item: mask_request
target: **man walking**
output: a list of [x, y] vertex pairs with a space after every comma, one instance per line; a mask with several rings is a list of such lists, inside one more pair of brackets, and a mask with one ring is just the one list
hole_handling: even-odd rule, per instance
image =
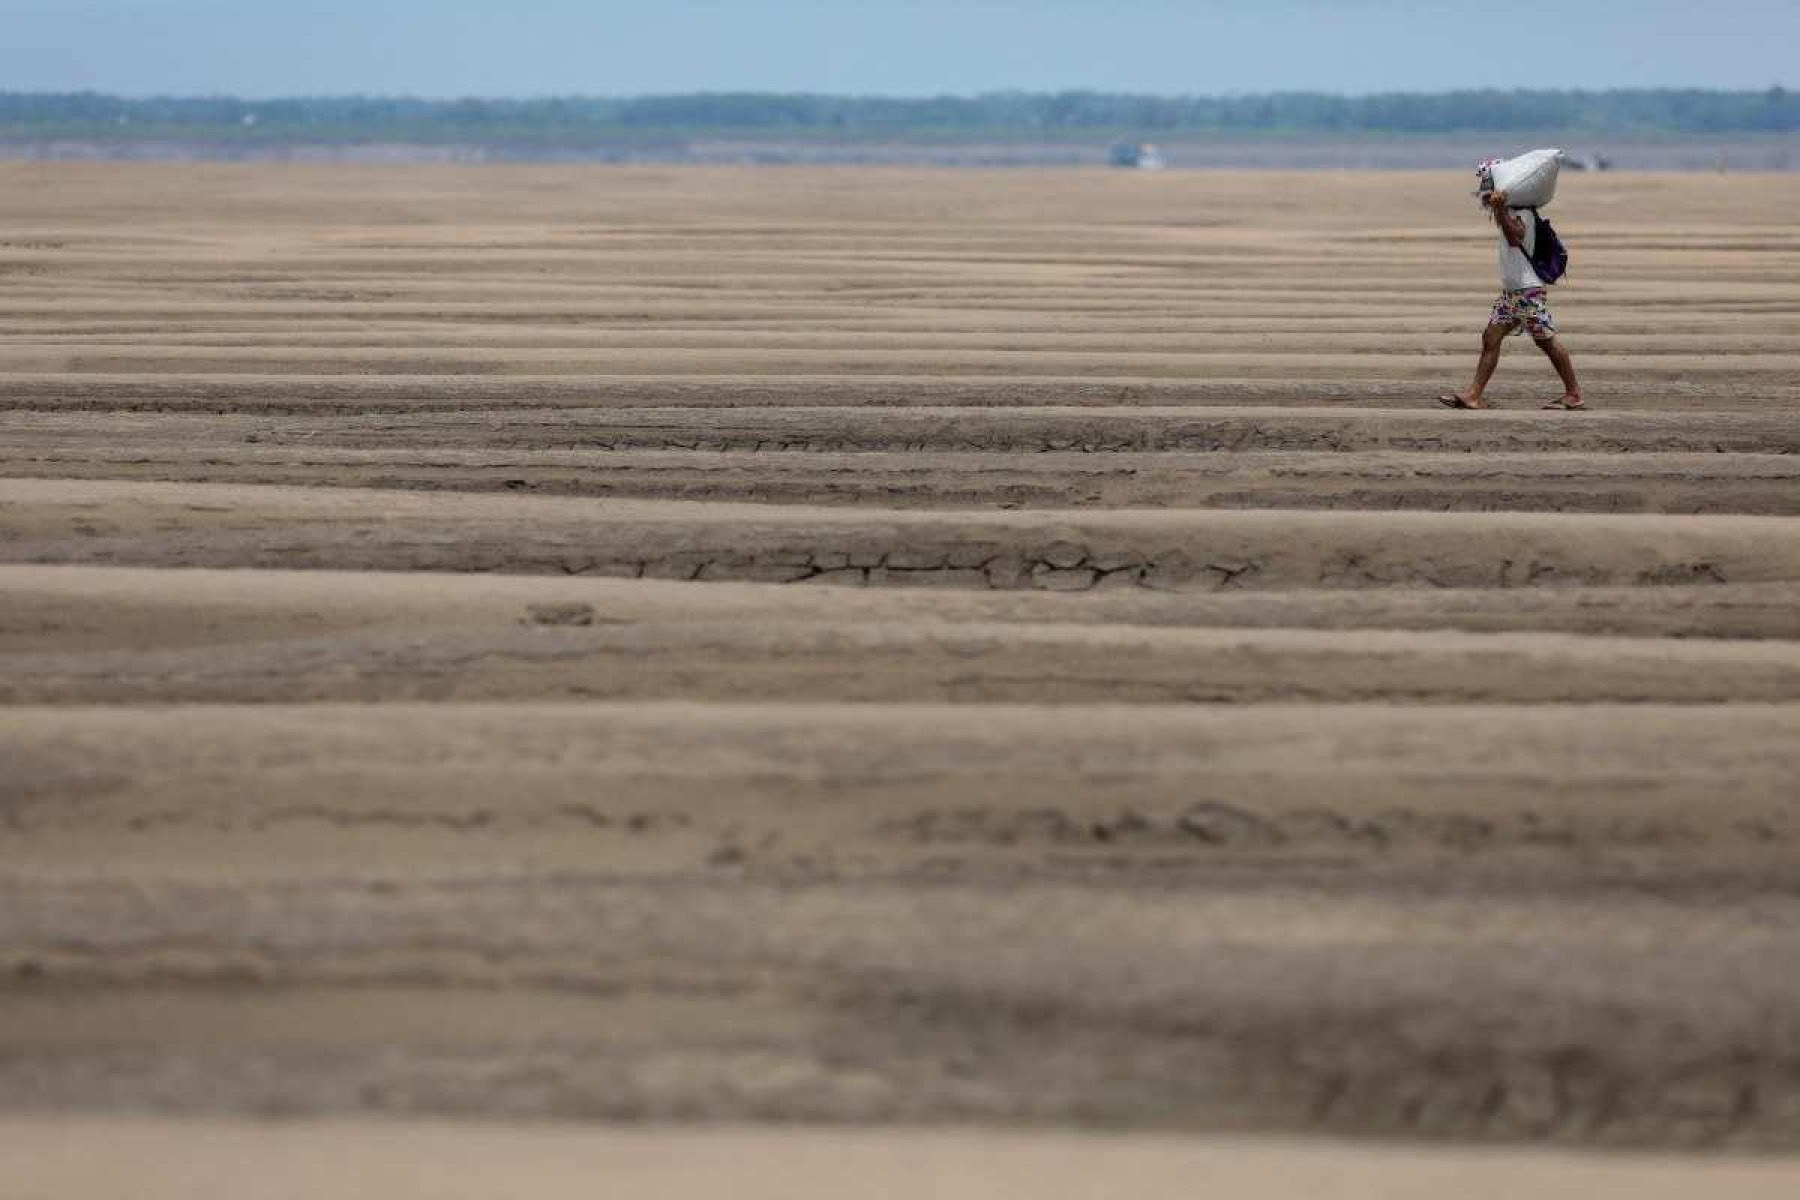
[[[1547, 300], [1546, 286], [1532, 265], [1539, 223], [1534, 210], [1508, 208], [1508, 194], [1502, 190], [1482, 190], [1479, 201], [1490, 211], [1500, 235], [1499, 253], [1502, 293], [1493, 308], [1481, 344], [1481, 351], [1472, 385], [1467, 391], [1439, 396], [1440, 404], [1459, 409], [1479, 409], [1491, 407], [1482, 397], [1499, 361], [1501, 347], [1507, 336], [1527, 331], [1557, 371], [1566, 391], [1562, 397], [1542, 406], [1547, 409], [1581, 410], [1585, 405], [1569, 352], [1560, 344]], [[1480, 175], [1487, 180], [1486, 163]]]

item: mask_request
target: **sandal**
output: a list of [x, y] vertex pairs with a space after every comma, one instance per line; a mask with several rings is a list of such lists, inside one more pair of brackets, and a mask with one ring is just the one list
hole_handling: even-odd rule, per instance
[[1583, 411], [1587, 407], [1584, 401], [1569, 402], [1565, 396], [1551, 401], [1541, 406], [1543, 410]]
[[1468, 410], [1480, 410], [1493, 406], [1483, 403], [1471, 403], [1467, 397], [1458, 394], [1446, 394], [1438, 396], [1438, 402], [1448, 408]]

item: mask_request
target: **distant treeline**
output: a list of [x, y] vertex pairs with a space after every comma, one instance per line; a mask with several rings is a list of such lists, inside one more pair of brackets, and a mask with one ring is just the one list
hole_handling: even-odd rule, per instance
[[123, 143], [175, 140], [254, 145], [383, 143], [556, 145], [574, 148], [657, 139], [720, 136], [848, 139], [992, 137], [1064, 140], [1089, 137], [1168, 138], [1187, 135], [1379, 135], [1497, 133], [1665, 134], [1682, 135], [1785, 133], [1800, 130], [1800, 94], [1778, 87], [1762, 90], [1474, 91], [1357, 96], [1299, 93], [1222, 97], [1170, 97], [1083, 92], [1013, 93], [915, 99], [747, 93], [709, 93], [629, 98], [461, 99], [342, 97], [242, 100], [223, 97], [127, 99], [99, 94], [0, 94], [0, 140], [74, 140]]

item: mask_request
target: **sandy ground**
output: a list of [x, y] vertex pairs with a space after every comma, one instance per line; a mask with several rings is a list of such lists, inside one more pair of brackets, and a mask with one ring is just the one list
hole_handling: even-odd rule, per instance
[[957, 1200], [1030, 1195], [1065, 1200], [1102, 1200], [1124, 1193], [1151, 1200], [1192, 1196], [1197, 1189], [1343, 1200], [1434, 1200], [1450, 1194], [1475, 1200], [1673, 1200], [1712, 1190], [1746, 1200], [1789, 1196], [1793, 1177], [1779, 1162], [1525, 1153], [1399, 1151], [1316, 1143], [1177, 1140], [1173, 1138], [985, 1135], [963, 1133], [809, 1134], [740, 1130], [698, 1133], [424, 1126], [165, 1124], [137, 1121], [0, 1124], [0, 1151], [24, 1186], [17, 1200], [58, 1200], [70, 1196], [130, 1195], [145, 1200], [184, 1200], [197, 1194], [225, 1193], [251, 1200], [296, 1200], [325, 1194], [355, 1200], [480, 1200], [517, 1191], [526, 1162], [531, 1195], [548, 1200], [591, 1196], [597, 1188], [657, 1200], [726, 1195], [747, 1200], [809, 1200], [853, 1194], [875, 1200], [929, 1196]]
[[1572, 176], [1555, 210], [1576, 267], [1554, 301], [1595, 411], [1539, 412], [1555, 380], [1529, 345], [1509, 345], [1490, 414], [1444, 412], [1431, 397], [1466, 382], [1494, 275], [1492, 241], [1457, 182], [1433, 175], [0, 165], [0, 1154], [24, 1196], [119, 1194], [118, 1161], [155, 1161], [133, 1194], [472, 1195], [526, 1167], [545, 1196], [612, 1170], [651, 1194], [821, 1195], [1188, 1194], [1197, 1179], [1267, 1196], [1792, 1194], [1800, 1136], [1800, 250], [1792, 176]]

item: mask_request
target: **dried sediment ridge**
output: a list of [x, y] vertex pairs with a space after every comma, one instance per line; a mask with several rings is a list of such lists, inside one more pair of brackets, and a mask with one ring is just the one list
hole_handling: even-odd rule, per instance
[[1800, 647], [1562, 635], [1370, 631], [1161, 629], [1116, 625], [878, 622], [746, 624], [742, 619], [668, 624], [597, 618], [591, 606], [564, 603], [528, 606], [510, 628], [366, 633], [172, 649], [103, 650], [12, 655], [0, 680], [0, 703], [249, 703], [305, 700], [708, 699], [1081, 703], [1095, 701], [1237, 703], [1290, 700], [1526, 703], [1800, 701]]
[[0, 558], [14, 562], [408, 570], [478, 570], [683, 579], [1080, 590], [1125, 586], [1186, 590], [1380, 587], [1402, 585], [1449, 587], [1714, 583], [1800, 581], [1800, 531], [1776, 518], [1696, 516], [1242, 512], [1221, 511], [935, 512], [665, 502], [385, 493], [323, 489], [0, 479]]
[[[977, 714], [949, 705], [600, 704], [387, 705], [375, 721], [361, 705], [10, 707], [4, 741], [15, 767], [4, 789], [12, 834], [66, 839], [35, 858], [37, 871], [90, 859], [95, 851], [71, 834], [138, 830], [146, 839], [258, 834], [272, 822], [313, 820], [348, 831], [386, 811], [454, 830], [585, 822], [582, 807], [650, 814], [655, 827], [693, 838], [702, 812], [712, 837], [741, 833], [746, 845], [840, 847], [851, 859], [867, 847], [913, 859], [932, 841], [1085, 842], [1099, 854], [1172, 839], [1201, 854], [1337, 845], [1358, 851], [1341, 868], [1382, 874], [1404, 837], [1381, 831], [1381, 814], [1415, 813], [1425, 849], [1513, 850], [1578, 866], [1582, 854], [1661, 849], [1672, 880], [1705, 870], [1705, 846], [1777, 853], [1800, 834], [1791, 786], [1800, 753], [1800, 705], [1778, 704], [1393, 708], [1377, 705], [983, 707]], [[1128, 810], [1142, 819], [1109, 843], [1091, 824]], [[1217, 830], [1180, 827], [1179, 814], [1212, 805], [1223, 813]], [[565, 848], [606, 873], [610, 844]], [[1455, 761], [1434, 761], [1451, 729], [1466, 749]], [[252, 837], [250, 853], [280, 855], [280, 842]], [[508, 793], [503, 779], [531, 780], [532, 787]]]
[[[599, 375], [327, 375], [87, 373], [17, 371], [0, 378], [0, 412], [179, 413], [243, 416], [508, 411], [527, 408], [564, 408], [574, 411], [697, 406], [727, 411], [765, 407], [953, 407], [966, 409], [1064, 407], [1278, 407], [1298, 416], [1322, 404], [1334, 410], [1379, 409], [1418, 405], [1423, 398], [1421, 385], [1372, 379], [1346, 383], [1315, 374], [1284, 381], [1228, 377], [1146, 379], [1129, 375], [1080, 379], [895, 375], [727, 375], [642, 376], [609, 372]], [[1721, 414], [1778, 412], [1800, 399], [1800, 389], [1782, 372], [1765, 371], [1727, 387], [1672, 378], [1632, 390], [1634, 410], [1691, 412], [1697, 404]]]
[[351, 447], [392, 446], [397, 439], [426, 445], [477, 429], [486, 446], [512, 449], [904, 451], [1105, 452], [1334, 451], [1362, 450], [1628, 453], [1632, 452], [1793, 453], [1800, 447], [1791, 417], [1781, 413], [1592, 413], [1592, 422], [1537, 411], [1478, 414], [1406, 409], [1291, 410], [1238, 407], [1209, 409], [1136, 407], [1103, 409], [1037, 407], [1013, 409], [767, 407], [725, 416], [711, 409], [627, 409], [599, 414], [564, 410], [512, 412], [499, 421], [470, 414], [342, 418], [323, 429], [312, 422], [290, 434], [276, 427], [268, 438], [274, 443], [321, 440]]
[[[1289, 423], [1239, 409], [1242, 427], [1208, 421], [1204, 438], [1230, 452], [1046, 448], [1027, 420], [1005, 429], [996, 449], [820, 450], [765, 430], [735, 449], [736, 435], [704, 413], [656, 414], [656, 420], [685, 422], [673, 436], [682, 448], [620, 449], [610, 439], [642, 439], [641, 426], [549, 423], [536, 413], [468, 413], [433, 421], [114, 415], [98, 427], [89, 416], [34, 414], [13, 416], [0, 457], [0, 476], [520, 492], [560, 495], [891, 506], [1200, 507], [1793, 514], [1800, 506], [1800, 455], [1726, 450], [1728, 445], [1781, 448], [1793, 423], [1773, 417], [1645, 424], [1593, 413], [1611, 453], [1570, 448], [1595, 440], [1589, 424], [1572, 430], [1559, 418], [1541, 415], [1474, 424], [1446, 412], [1421, 425], [1415, 414], [1359, 413], [1312, 431], [1327, 450], [1244, 448], [1289, 440]], [[881, 415], [852, 414], [842, 422], [886, 446], [963, 437], [943, 424], [915, 421], [915, 433], [881, 432]], [[1622, 450], [1635, 437], [1653, 445], [1685, 440], [1686, 450]], [[1155, 441], [1154, 418], [1129, 426], [1141, 440]]]
[[[1791, 417], [1781, 412], [1591, 412], [1578, 421], [1554, 412], [1501, 410], [1474, 415], [1437, 409], [1323, 407], [1304, 409], [1235, 406], [1200, 409], [1120, 405], [1109, 409], [1041, 406], [995, 409], [934, 406], [773, 406], [726, 411], [705, 407], [550, 408], [511, 405], [404, 414], [216, 415], [122, 413], [99, 425], [60, 412], [16, 416], [20, 450], [41, 446], [118, 452], [143, 440], [146, 448], [213, 443], [248, 454], [294, 448], [374, 451], [605, 452], [666, 450], [843, 453], [1135, 454], [1179, 452], [1365, 452], [1612, 455], [1633, 454], [1793, 454], [1800, 446]], [[1628, 459], [1612, 469], [1632, 469]]]
[[[778, 584], [691, 588], [675, 582], [338, 574], [317, 578], [274, 572], [211, 572], [0, 566], [8, 610], [0, 619], [0, 703], [284, 702], [301, 700], [708, 699], [1010, 702], [1354, 700], [1497, 702], [1800, 700], [1800, 652], [1789, 642], [1718, 641], [1768, 616], [1795, 621], [1800, 584], [1692, 587], [1689, 607], [1619, 589], [1601, 597], [1548, 588], [1550, 604], [1525, 605], [1518, 591], [1368, 597], [1352, 607], [1291, 593], [1252, 604], [1143, 603], [1114, 591], [1002, 601], [951, 591], [883, 598], [883, 589], [812, 589], [799, 601]], [[1664, 636], [1594, 636], [1610, 620], [1629, 631], [1714, 634], [1671, 644]], [[1584, 636], [1544, 632], [1557, 619], [1586, 622]]]
[[581, 629], [585, 624], [659, 626], [684, 623], [745, 625], [1003, 623], [1207, 629], [1438, 630], [1565, 633], [1629, 637], [1746, 639], [1769, 645], [1800, 638], [1800, 583], [1717, 584], [1700, 587], [1418, 588], [1171, 593], [1145, 589], [1105, 589], [1076, 593], [951, 589], [799, 588], [775, 584], [718, 583], [697, 589], [676, 581], [594, 577], [129, 568], [0, 564], [0, 587], [9, 602], [0, 612], [0, 648], [16, 653], [173, 649], [364, 633], [500, 633], [525, 625]]
[[1551, 453], [1239, 452], [1223, 455], [1045, 452], [1003, 457], [971, 452], [605, 451], [529, 451], [342, 449], [321, 441], [275, 448], [195, 439], [165, 445], [99, 449], [59, 442], [19, 446], [0, 460], [0, 475], [158, 482], [232, 483], [576, 496], [922, 508], [995, 507], [1066, 508], [1162, 507], [1800, 515], [1800, 456], [1765, 454], [1661, 453], [1615, 456]]

